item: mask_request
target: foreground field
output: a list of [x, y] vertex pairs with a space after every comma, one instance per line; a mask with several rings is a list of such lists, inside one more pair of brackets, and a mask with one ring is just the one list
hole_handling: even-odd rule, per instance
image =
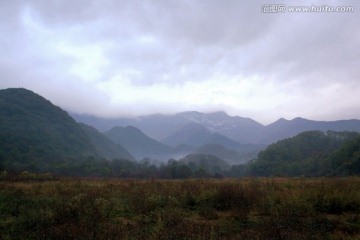
[[360, 178], [303, 179], [303, 178], [294, 179], [264, 178], [266, 179], [214, 180], [176, 180], [172, 181], [160, 180], [93, 180], [65, 179], [49, 181], [20, 181], [14, 182], [4, 181], [0, 182], [0, 239], [360, 239]]

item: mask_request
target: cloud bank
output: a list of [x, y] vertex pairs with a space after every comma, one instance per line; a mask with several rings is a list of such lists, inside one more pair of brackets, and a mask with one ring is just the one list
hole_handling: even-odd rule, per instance
[[360, 3], [356, 1], [277, 1], [276, 4], [311, 6], [354, 6], [354, 12], [303, 12], [263, 13], [262, 8], [270, 1], [222, 1], [214, 0], [204, 1], [114, 0], [92, 1], [88, 0], [30, 1], [0, 1], [0, 53], [0, 88], [23, 87], [33, 90], [69, 111], [107, 117], [160, 113], [172, 113], [189, 110], [208, 111], [224, 110], [230, 114], [250, 117], [264, 123], [269, 123], [281, 117], [292, 118], [299, 116], [312, 119], [326, 120], [360, 118], [360, 87], [358, 83], [360, 75], [360, 36], [359, 19]]

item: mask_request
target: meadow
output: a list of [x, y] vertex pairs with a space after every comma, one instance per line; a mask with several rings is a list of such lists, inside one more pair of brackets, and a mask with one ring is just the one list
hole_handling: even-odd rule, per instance
[[0, 239], [360, 239], [360, 177], [334, 178], [264, 178], [218, 179], [159, 180], [109, 179], [36, 178], [29, 176], [28, 178], [4, 179], [0, 181]]

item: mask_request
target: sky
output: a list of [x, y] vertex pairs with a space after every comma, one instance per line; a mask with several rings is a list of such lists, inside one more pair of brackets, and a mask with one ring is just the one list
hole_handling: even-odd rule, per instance
[[[331, 1], [281, 0], [120, 0], [0, 0], [0, 89], [22, 87], [38, 93], [69, 112], [88, 114], [103, 117], [137, 116], [156, 113], [171, 114], [184, 111], [196, 111], [205, 112], [224, 111], [233, 116], [248, 117], [266, 125], [282, 117], [288, 119], [299, 117], [317, 120], [360, 119], [360, 1], [354, 0]], [[295, 6], [303, 8], [312, 7], [312, 12], [294, 12], [290, 9]], [[349, 12], [329, 12], [329, 8], [337, 9], [342, 10], [350, 6]]]

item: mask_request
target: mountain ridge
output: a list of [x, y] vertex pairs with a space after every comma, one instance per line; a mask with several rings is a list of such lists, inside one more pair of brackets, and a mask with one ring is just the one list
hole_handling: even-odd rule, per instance
[[206, 128], [211, 132], [216, 132], [241, 144], [270, 144], [287, 137], [292, 137], [304, 131], [317, 130], [325, 131], [329, 130], [336, 131], [360, 131], [360, 120], [355, 119], [328, 121], [319, 121], [311, 120], [299, 117], [289, 120], [281, 118], [274, 122], [267, 125], [263, 125], [249, 118], [245, 118], [237, 116], [229, 116], [224, 112], [206, 113], [202, 113], [194, 111], [189, 111], [170, 115], [156, 114], [137, 117], [138, 118], [123, 118], [107, 120], [94, 117], [89, 117], [85, 115], [74, 115], [74, 118], [99, 128], [103, 128], [106, 125], [110, 126], [115, 123], [120, 126], [129, 125], [139, 128], [145, 134], [161, 142], [187, 124], [192, 123], [200, 124]]
[[[246, 120], [250, 125], [236, 134], [245, 134], [246, 130], [251, 131], [251, 126], [260, 126], [259, 132], [264, 134], [263, 138], [273, 140], [282, 136], [282, 140], [272, 144], [258, 154], [258, 157], [243, 165], [235, 165], [246, 163], [250, 156], [266, 146], [253, 144], [241, 144], [216, 131], [209, 130], [204, 124], [220, 131], [234, 124], [232, 131], [238, 130], [239, 124], [236, 117], [231, 117], [223, 112], [208, 114], [196, 112], [189, 112], [173, 116], [168, 116], [165, 120], [161, 115], [157, 115], [155, 119], [151, 117], [149, 126], [160, 126], [154, 130], [160, 129], [165, 132], [162, 123], [178, 131], [180, 137], [175, 138], [174, 148], [159, 142], [143, 133], [141, 129], [131, 126], [124, 127], [120, 126], [113, 128], [122, 133], [123, 140], [130, 141], [134, 146], [127, 145], [128, 149], [133, 147], [146, 152], [141, 156], [145, 158], [140, 163], [130, 162], [135, 160], [126, 148], [116, 144], [103, 134], [93, 127], [75, 121], [68, 113], [41, 96], [31, 91], [24, 89], [8, 89], [0, 91], [0, 170], [43, 172], [49, 170], [56, 173], [81, 174], [90, 174], [94, 176], [108, 176], [112, 175], [131, 176], [131, 172], [151, 161], [148, 157], [165, 156], [168, 161], [167, 167], [171, 168], [176, 165], [176, 161], [171, 157], [176, 155], [179, 162], [188, 161], [190, 169], [193, 161], [200, 163], [199, 176], [203, 176], [200, 167], [214, 161], [216, 165], [208, 165], [208, 171], [228, 173], [239, 176], [248, 173], [255, 176], [278, 175], [290, 175], [294, 176], [303, 175], [315, 176], [320, 175], [343, 175], [360, 174], [359, 159], [360, 127], [359, 120], [314, 121], [298, 117], [291, 120], [281, 119], [267, 126], [258, 125], [251, 121]], [[233, 164], [234, 168], [229, 165], [224, 169], [218, 168], [222, 161]], [[284, 136], [294, 134], [298, 131], [303, 131], [299, 134], [290, 138]], [[123, 168], [134, 169], [124, 175]], [[135, 122], [142, 122], [141, 118], [137, 118]], [[183, 168], [184, 172], [189, 173], [189, 169]], [[168, 120], [177, 120], [172, 123]], [[331, 130], [325, 131], [330, 128], [338, 131]]]

